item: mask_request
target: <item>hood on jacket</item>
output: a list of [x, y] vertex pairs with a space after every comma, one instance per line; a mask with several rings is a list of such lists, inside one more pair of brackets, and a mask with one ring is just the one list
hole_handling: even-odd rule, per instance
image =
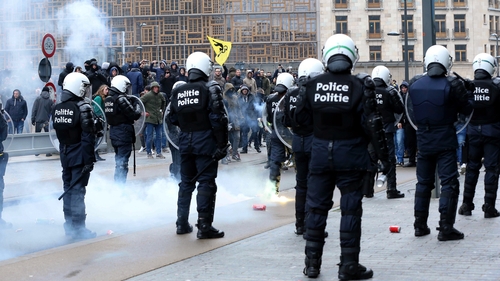
[[[165, 68], [168, 66], [167, 61], [165, 60], [161, 60], [160, 64], [160, 68]], [[163, 63], [163, 67], [162, 66]]]
[[121, 74], [120, 73], [119, 69], [116, 67], [112, 67], [109, 72], [110, 75], [112, 75], [112, 73], [115, 69], [117, 71], [117, 75]]
[[172, 61], [170, 67], [174, 66], [174, 64], [177, 68], [178, 67], [177, 63], [174, 61]]
[[409, 86], [409, 85], [407, 81], [403, 81], [400, 86], [400, 91], [401, 89], [401, 87], [406, 87], [408, 90]]
[[40, 95], [42, 98], [46, 99], [50, 98], [50, 89], [47, 87], [43, 87], [42, 91]]
[[242, 90], [247, 90], [247, 94], [249, 94], [249, 92], [250, 92], [248, 87], [246, 85], [242, 85], [240, 88], [240, 92], [244, 91]]
[[139, 68], [139, 64], [137, 62], [133, 62], [131, 68]]
[[68, 73], [69, 73], [73, 72], [74, 66], [75, 65], [71, 62], [67, 62], [65, 68]]
[[226, 83], [224, 87], [224, 93], [228, 91], [229, 90], [234, 89], [234, 85], [231, 83]]

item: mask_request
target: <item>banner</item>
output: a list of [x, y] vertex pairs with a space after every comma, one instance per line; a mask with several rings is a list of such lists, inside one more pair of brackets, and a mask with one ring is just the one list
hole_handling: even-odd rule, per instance
[[216, 55], [215, 60], [218, 64], [222, 65], [225, 63], [229, 56], [231, 49], [232, 45], [231, 42], [225, 41], [224, 41], [207, 36], [208, 39]]

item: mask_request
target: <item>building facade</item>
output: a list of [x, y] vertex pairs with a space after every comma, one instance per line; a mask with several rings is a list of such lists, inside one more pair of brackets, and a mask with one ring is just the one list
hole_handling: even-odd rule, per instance
[[[360, 58], [357, 70], [370, 73], [374, 66], [381, 64], [388, 66], [395, 79], [400, 82], [404, 79], [404, 33], [408, 31], [408, 56], [410, 78], [423, 71], [423, 61], [424, 53], [422, 23], [422, 2], [427, 1], [433, 1], [435, 10], [435, 27], [436, 43], [446, 47], [453, 58], [453, 70], [465, 77], [473, 78], [472, 61], [478, 53], [485, 52], [497, 57], [497, 37], [490, 35], [494, 33], [499, 35], [500, 19], [500, 0], [406, 0], [407, 12], [407, 27], [404, 23], [404, 0], [393, 1], [383, 0], [368, 0], [364, 1], [350, 0], [334, 0], [328, 1], [320, 0], [320, 21], [318, 25], [321, 31], [320, 42], [325, 42], [330, 35], [337, 33], [343, 33], [351, 36], [356, 43], [359, 50]], [[387, 34], [400, 34], [394, 37]]]
[[[67, 25], [84, 28], [90, 18], [96, 17], [108, 30], [87, 37], [81, 48], [93, 48], [87, 59], [97, 56], [100, 61], [107, 60], [121, 61], [160, 60], [175, 61], [182, 65], [189, 54], [199, 50], [213, 55], [207, 36], [232, 42], [233, 47], [227, 64], [253, 65], [255, 68], [262, 64], [270, 64], [298, 62], [308, 57], [315, 57], [318, 49], [317, 2], [306, 0], [91, 0], [22, 0], [19, 6], [4, 7], [0, 13], [0, 36], [12, 32], [23, 39], [14, 47], [0, 40], [0, 64], [7, 67], [16, 65], [10, 51], [22, 49], [36, 62], [42, 58], [40, 47], [43, 35], [50, 32], [55, 36], [59, 48], [53, 60], [53, 65], [59, 67], [66, 62], [74, 59], [68, 46], [71, 30], [65, 27], [61, 29], [61, 19], [66, 19]], [[76, 6], [77, 2], [91, 4], [96, 10], [88, 10], [80, 5], [78, 15], [71, 16], [68, 6]], [[75, 62], [78, 66], [84, 62]], [[78, 21], [70, 20], [79, 17]]]

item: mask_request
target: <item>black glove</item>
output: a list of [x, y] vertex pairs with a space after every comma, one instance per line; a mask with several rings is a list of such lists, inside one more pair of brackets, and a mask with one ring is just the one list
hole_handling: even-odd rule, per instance
[[84, 165], [82, 172], [84, 174], [89, 173], [93, 170], [94, 166], [93, 162], [92, 164], [90, 164]]
[[381, 160], [380, 162], [380, 166], [379, 168], [383, 175], [387, 175], [388, 171], [389, 172], [391, 165], [391, 163], [389, 161], [385, 160]]
[[472, 80], [468, 79], [464, 79], [464, 83], [467, 90], [472, 91], [476, 90], [475, 89], [475, 84]]
[[225, 148], [218, 148], [212, 156], [212, 158], [218, 161], [226, 157], [227, 153], [227, 147], [223, 147]]

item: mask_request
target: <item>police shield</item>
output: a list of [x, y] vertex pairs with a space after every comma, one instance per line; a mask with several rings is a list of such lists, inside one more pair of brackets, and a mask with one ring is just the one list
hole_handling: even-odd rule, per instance
[[141, 100], [137, 97], [133, 95], [126, 95], [129, 101], [133, 106], [135, 110], [137, 104], [138, 105], [139, 105], [141, 113], [141, 117], [137, 120], [134, 121], [134, 125], [135, 133], [136, 136], [140, 134], [143, 128], [145, 123], [146, 117], [145, 113], [146, 113], [144, 105]]
[[272, 118], [272, 116], [270, 117], [267, 116], [267, 110], [265, 109], [263, 110], [262, 111], [262, 122], [265, 129], [268, 133], [272, 133], [272, 127], [271, 129], [269, 122], [267, 121], [271, 119], [268, 118]]
[[7, 112], [2, 110], [3, 114], [3, 118], [7, 121], [7, 125], [8, 131], [7, 137], [4, 141], [3, 143], [4, 147], [4, 151], [7, 151], [11, 145], [13, 141], [13, 122], [10, 116]]
[[93, 100], [92, 99], [93, 115], [96, 131], [96, 139], [95, 150], [97, 150], [100, 144], [104, 141], [106, 137], [107, 127], [107, 120], [103, 109], [98, 103]]
[[167, 106], [166, 111], [164, 115], [164, 119], [163, 126], [167, 139], [172, 146], [176, 149], [178, 150], [179, 148], [179, 140], [180, 128], [177, 126], [172, 124], [167, 116], [170, 111], [171, 102]]
[[[407, 120], [416, 131], [417, 129], [415, 115], [413, 109], [413, 105], [410, 96], [410, 94], [407, 94], [406, 97], [405, 106], [406, 118]], [[465, 116], [457, 116], [457, 122], [454, 123], [456, 131], [457, 134], [464, 130], [466, 128], [470, 121], [474, 112], [473, 110], [469, 115]]]
[[[99, 146], [104, 140], [106, 138], [107, 126], [107, 122], [106, 117], [103, 110], [97, 102], [91, 101], [87, 98], [84, 99], [91, 104], [93, 109], [93, 117], [96, 130], [97, 128], [96, 135], [96, 141], [94, 146], [94, 150], [97, 150]], [[60, 143], [57, 137], [57, 135], [53, 125], [52, 115], [48, 125], [49, 127], [49, 137], [52, 144], [55, 149], [59, 152], [59, 147]]]
[[281, 142], [286, 146], [291, 149], [292, 147], [293, 134], [290, 128], [285, 126], [284, 124], [285, 104], [285, 99], [286, 95], [279, 100], [278, 104], [275, 109], [273, 118], [273, 122], [276, 133]]

